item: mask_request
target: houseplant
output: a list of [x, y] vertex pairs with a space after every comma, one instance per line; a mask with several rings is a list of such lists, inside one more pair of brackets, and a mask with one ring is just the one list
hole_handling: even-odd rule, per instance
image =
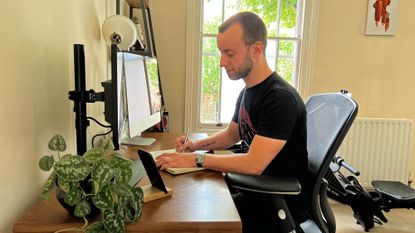
[[[50, 193], [53, 188], [60, 189], [65, 193], [64, 202], [68, 205], [74, 207], [73, 216], [84, 218], [86, 224], [82, 228], [77, 230], [89, 233], [98, 232], [108, 232], [112, 233], [125, 232], [124, 221], [130, 221], [134, 222], [138, 221], [141, 216], [141, 212], [143, 203], [143, 190], [139, 187], [132, 187], [128, 183], [132, 175], [132, 171], [130, 167], [131, 161], [125, 159], [113, 151], [114, 147], [111, 141], [107, 140], [98, 148], [94, 148], [87, 151], [83, 156], [67, 154], [60, 156], [66, 149], [66, 143], [62, 136], [56, 135], [50, 139], [48, 145], [49, 149], [57, 154], [55, 155], [45, 155], [39, 161], [39, 167], [44, 171], [52, 171], [45, 184], [41, 195], [43, 199], [49, 199]], [[91, 207], [96, 207], [102, 210], [102, 220], [89, 225], [86, 218], [91, 212]], [[85, 186], [91, 186], [87, 189]]]

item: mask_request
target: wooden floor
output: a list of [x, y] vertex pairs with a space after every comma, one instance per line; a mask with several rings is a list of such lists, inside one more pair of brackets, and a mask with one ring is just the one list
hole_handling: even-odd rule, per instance
[[[384, 213], [386, 218], [388, 219], [388, 222], [383, 224], [384, 225], [375, 224], [374, 228], [370, 229], [369, 232], [378, 233], [415, 233], [415, 209], [394, 209], [389, 212]], [[364, 229], [358, 224], [353, 216], [353, 212], [350, 206], [344, 205], [340, 203], [335, 202], [331, 202], [331, 206], [334, 213], [336, 219], [336, 223], [337, 233], [365, 233]]]

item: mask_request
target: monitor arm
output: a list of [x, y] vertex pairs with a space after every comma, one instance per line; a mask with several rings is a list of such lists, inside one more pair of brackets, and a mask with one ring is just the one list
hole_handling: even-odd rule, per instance
[[85, 73], [85, 57], [84, 48], [82, 44], [74, 44], [74, 53], [75, 75], [75, 90], [69, 92], [69, 99], [74, 101], [74, 111], [76, 116], [75, 119], [76, 132], [77, 154], [82, 156], [86, 151], [87, 145], [86, 140], [87, 142], [87, 127], [89, 126], [89, 122], [87, 118], [87, 112], [86, 103], [92, 103], [98, 101], [104, 101], [105, 97], [104, 92], [99, 92], [97, 93], [93, 90], [86, 90]]

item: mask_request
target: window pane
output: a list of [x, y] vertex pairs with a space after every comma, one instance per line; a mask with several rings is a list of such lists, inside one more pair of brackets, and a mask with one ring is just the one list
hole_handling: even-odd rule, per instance
[[216, 37], [203, 37], [203, 45], [202, 43], [203, 52], [206, 56], [207, 54], [214, 55], [219, 55], [218, 49], [217, 46], [217, 41]]
[[275, 62], [277, 58], [276, 59], [277, 41], [275, 40], [267, 40], [266, 54], [266, 58], [269, 66], [270, 66], [271, 70], [276, 70], [276, 62]]
[[242, 80], [230, 80], [226, 73], [225, 69], [222, 69], [222, 75], [221, 98], [221, 103], [220, 122], [223, 122], [221, 123], [227, 122], [225, 123], [231, 122], [233, 114], [234, 114], [236, 101], [239, 94], [242, 89], [244, 88], [245, 84]]
[[203, 5], [204, 9], [203, 14], [203, 33], [208, 34], [217, 34], [217, 30], [220, 24], [221, 24], [222, 19], [221, 17], [222, 13], [221, 8], [222, 10], [222, 1], [218, 0], [204, 0]]
[[257, 0], [226, 0], [225, 3], [226, 4], [225, 9], [225, 19], [236, 13], [240, 11], [250, 11], [254, 12], [260, 16], [264, 22], [267, 28], [268, 36], [276, 36], [277, 20], [277, 16], [278, 0], [259, 1]]
[[293, 84], [293, 72], [295, 68], [294, 65], [294, 54], [296, 43], [295, 41], [281, 40], [279, 41], [278, 54], [277, 69], [277, 73], [287, 81], [292, 84]]
[[201, 89], [202, 97], [200, 105], [200, 123], [205, 124], [215, 124], [219, 122], [224, 123], [230, 122], [234, 112], [234, 108], [237, 97], [241, 89], [245, 86], [243, 80], [235, 81], [230, 80], [224, 70], [219, 67], [220, 55], [218, 51], [216, 38], [217, 30], [223, 19], [226, 19], [238, 12], [243, 11], [250, 11], [254, 12], [260, 16], [266, 25], [268, 32], [268, 39], [266, 51], [266, 59], [271, 69], [275, 71], [286, 80], [292, 84], [296, 81], [297, 47], [298, 41], [293, 38], [289, 38], [285, 39], [284, 37], [297, 37], [301, 34], [297, 31], [302, 28], [296, 24], [301, 22], [301, 12], [296, 12], [302, 9], [300, 0], [268, 0], [264, 1], [252, 0], [203, 0], [203, 26], [201, 34], [202, 38], [202, 74]]
[[218, 123], [218, 118], [217, 109], [219, 97], [220, 70], [219, 63], [219, 56], [202, 56], [202, 85], [200, 113], [201, 119], [200, 118], [201, 123]]
[[279, 36], [281, 36], [294, 37], [298, 35], [297, 30], [297, 10], [299, 6], [298, 5], [298, 0], [281, 0], [281, 12], [280, 19], [279, 32]]

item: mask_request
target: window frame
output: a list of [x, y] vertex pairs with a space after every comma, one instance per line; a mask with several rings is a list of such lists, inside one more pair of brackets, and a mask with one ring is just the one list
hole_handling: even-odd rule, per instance
[[[200, 108], [199, 106], [202, 94], [201, 92], [202, 70], [202, 57], [203, 53], [202, 49], [203, 19], [203, 0], [187, 1], [187, 36], [186, 65], [186, 79], [185, 106], [184, 133], [188, 130], [195, 132], [213, 133], [229, 125], [226, 122], [220, 125], [212, 124], [203, 124], [199, 122], [200, 116]], [[311, 86], [311, 76], [313, 69], [313, 61], [315, 46], [317, 28], [319, 0], [300, 0], [304, 9], [304, 13], [302, 18], [299, 19], [302, 21], [302, 34], [297, 38], [290, 38], [299, 41], [296, 48], [298, 49], [296, 67], [297, 77], [294, 81], [294, 85], [304, 100], [308, 96]], [[278, 40], [279, 37], [271, 37], [269, 38]], [[287, 39], [287, 36], [282, 39]]]

